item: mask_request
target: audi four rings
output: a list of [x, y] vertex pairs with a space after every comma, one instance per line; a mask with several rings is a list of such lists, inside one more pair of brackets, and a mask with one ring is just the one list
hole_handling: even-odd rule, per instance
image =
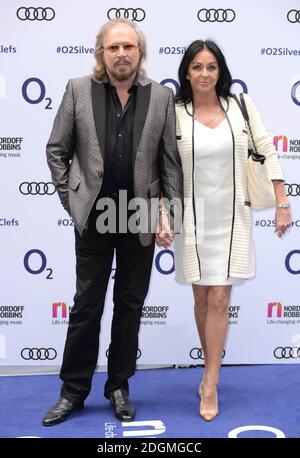
[[275, 348], [273, 353], [275, 358], [278, 359], [295, 359], [300, 358], [300, 347], [279, 347]]
[[296, 22], [300, 23], [300, 10], [293, 10], [295, 9], [291, 10], [287, 13], [287, 17], [288, 21], [292, 23], [296, 23]]
[[[136, 360], [137, 359], [139, 359], [141, 357], [142, 353], [140, 349], [138, 349], [137, 354]], [[107, 349], [106, 352], [106, 356], [108, 359], [109, 353], [109, 349]]]
[[145, 11], [143, 9], [139, 8], [112, 8], [107, 11], [107, 16], [109, 20], [114, 19], [122, 17], [133, 21], [140, 22], [144, 20], [146, 15]]
[[[16, 14], [19, 20], [24, 21], [28, 20], [31, 21], [52, 21], [55, 16], [55, 12], [53, 8], [49, 7], [44, 8], [42, 7], [20, 7]], [[236, 16], [235, 11], [231, 9], [204, 9], [199, 10], [197, 16], [200, 22], [232, 22]], [[122, 17], [139, 22], [144, 20], [146, 15], [145, 11], [141, 8], [112, 8], [108, 10], [107, 15], [108, 19], [113, 19]], [[287, 14], [287, 18], [290, 23], [300, 23], [300, 10], [291, 9]]]
[[22, 182], [19, 187], [19, 191], [24, 195], [52, 195], [54, 194], [56, 190], [54, 184], [51, 182]]
[[17, 11], [16, 14], [18, 18], [22, 21], [27, 21], [25, 20], [33, 21], [37, 20], [38, 21], [49, 21], [53, 20], [55, 16], [55, 12], [53, 8], [48, 7], [44, 8], [40, 7], [27, 7], [29, 8], [24, 7], [20, 7]]
[[23, 348], [21, 352], [21, 357], [26, 360], [53, 360], [55, 359], [57, 355], [57, 351], [53, 348], [30, 348], [26, 347], [28, 348]]
[[[191, 349], [190, 353], [189, 353], [191, 358], [195, 360], [198, 359], [204, 360], [204, 356], [202, 348], [199, 348], [195, 347]], [[225, 354], [225, 350], [223, 350], [222, 358], [224, 358]]]
[[293, 197], [300, 196], [300, 184], [296, 184], [296, 183], [291, 184], [285, 183], [287, 196], [291, 196]]
[[197, 16], [199, 21], [202, 22], [231, 22], [235, 19], [236, 15], [234, 10], [230, 9], [207, 9], [203, 8], [198, 11]]

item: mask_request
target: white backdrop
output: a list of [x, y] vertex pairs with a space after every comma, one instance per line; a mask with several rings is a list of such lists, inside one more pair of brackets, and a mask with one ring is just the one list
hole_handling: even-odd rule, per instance
[[[195, 39], [213, 38], [223, 50], [235, 82], [233, 88], [234, 92], [248, 91], [255, 102], [276, 144], [292, 205], [294, 226], [290, 233], [280, 241], [273, 233], [273, 210], [254, 213], [254, 234], [258, 267], [256, 278], [234, 289], [230, 309], [230, 327], [223, 360], [226, 364], [257, 363], [298, 363], [300, 355], [300, 307], [299, 286], [300, 262], [299, 229], [300, 225], [299, 210], [300, 181], [299, 172], [300, 146], [299, 116], [300, 106], [300, 34], [300, 0], [250, 0], [241, 2], [237, 0], [191, 0], [187, 2], [134, 0], [130, 1], [68, 0], [61, 1], [43, 0], [1, 0], [0, 59], [0, 239], [1, 247], [0, 270], [1, 287], [0, 304], [0, 362], [3, 374], [13, 366], [60, 366], [67, 327], [69, 309], [72, 305], [75, 283], [74, 240], [72, 222], [61, 206], [52, 184], [45, 156], [45, 146], [68, 79], [90, 73], [94, 65], [93, 48], [96, 34], [103, 23], [119, 14], [136, 20], [146, 36], [148, 44], [147, 72], [150, 77], [175, 89], [178, 67], [184, 47]], [[202, 355], [194, 322], [191, 288], [174, 282], [172, 251], [157, 250], [150, 289], [145, 305], [140, 334], [138, 365], [181, 364], [202, 364]], [[107, 295], [105, 313], [102, 322], [100, 365], [105, 365], [110, 333], [113, 277]]]

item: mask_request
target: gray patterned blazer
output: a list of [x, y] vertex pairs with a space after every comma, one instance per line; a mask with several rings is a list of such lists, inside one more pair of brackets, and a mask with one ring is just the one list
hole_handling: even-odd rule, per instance
[[[103, 178], [104, 166], [106, 107], [105, 87], [102, 81], [97, 81], [91, 75], [80, 78], [72, 79], [68, 82], [64, 96], [55, 118], [52, 131], [47, 146], [47, 159], [51, 172], [53, 181], [63, 206], [73, 218], [77, 230], [82, 233], [93, 205], [100, 191]], [[137, 93], [133, 133], [134, 196], [143, 198], [150, 202], [150, 198], [159, 197], [160, 193], [168, 199], [178, 198], [182, 201], [183, 183], [181, 163], [176, 144], [174, 100], [171, 89], [163, 86], [148, 78], [138, 76], [139, 87]], [[145, 246], [151, 243], [153, 236], [149, 229], [148, 233], [139, 233], [141, 244]]]

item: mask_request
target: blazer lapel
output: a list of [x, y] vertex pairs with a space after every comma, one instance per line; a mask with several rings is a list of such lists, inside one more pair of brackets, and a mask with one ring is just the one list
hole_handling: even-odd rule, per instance
[[94, 118], [97, 135], [101, 154], [104, 160], [105, 150], [105, 134], [106, 112], [106, 93], [105, 88], [103, 83], [99, 83], [92, 79], [91, 93]]
[[138, 87], [136, 101], [134, 120], [133, 131], [133, 164], [134, 164], [136, 157], [141, 138], [142, 134], [149, 107], [151, 92], [151, 85], [150, 83], [146, 85], [141, 85]]

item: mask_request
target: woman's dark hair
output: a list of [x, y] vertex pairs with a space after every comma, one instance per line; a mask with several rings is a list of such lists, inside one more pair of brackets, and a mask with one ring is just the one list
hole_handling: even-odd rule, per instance
[[216, 85], [216, 92], [219, 97], [223, 97], [225, 98], [230, 96], [230, 88], [232, 84], [232, 78], [229, 70], [227, 66], [225, 58], [222, 52], [216, 43], [210, 40], [194, 40], [188, 47], [181, 61], [178, 72], [180, 86], [176, 95], [176, 101], [186, 104], [193, 100], [193, 95], [190, 81], [186, 78], [188, 71], [188, 67], [193, 60], [197, 53], [205, 49], [213, 53], [217, 61], [219, 68], [219, 78]]

